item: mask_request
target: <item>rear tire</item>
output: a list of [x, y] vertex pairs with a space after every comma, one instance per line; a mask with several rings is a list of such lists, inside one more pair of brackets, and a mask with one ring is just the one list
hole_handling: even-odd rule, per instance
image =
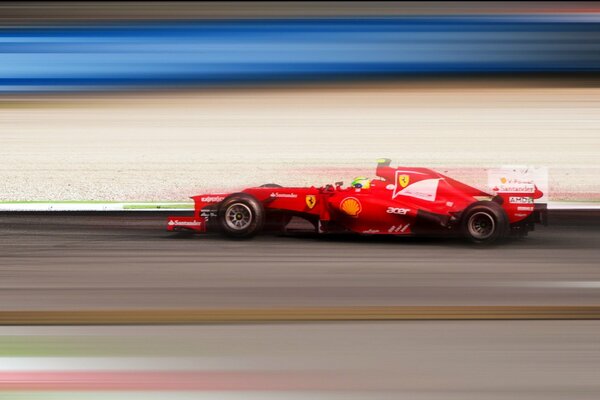
[[249, 238], [261, 232], [264, 225], [265, 217], [265, 212], [262, 203], [253, 196], [245, 193], [234, 193], [223, 200], [219, 206], [218, 215], [219, 224], [224, 234], [233, 238]]
[[464, 210], [461, 222], [461, 230], [465, 238], [473, 243], [481, 245], [488, 245], [503, 239], [508, 236], [510, 226], [507, 215], [500, 205], [494, 202], [487, 201], [475, 202]]

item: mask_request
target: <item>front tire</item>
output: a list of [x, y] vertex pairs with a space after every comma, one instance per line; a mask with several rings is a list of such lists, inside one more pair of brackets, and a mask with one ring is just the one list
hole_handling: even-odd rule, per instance
[[477, 202], [471, 205], [464, 211], [461, 222], [461, 230], [466, 239], [475, 244], [488, 245], [508, 237], [509, 227], [509, 223], [507, 215], [500, 205], [494, 202]]
[[262, 203], [253, 196], [245, 193], [236, 193], [229, 196], [219, 204], [218, 218], [221, 229], [225, 235], [235, 238], [249, 238], [261, 232], [264, 225], [265, 217], [265, 212]]

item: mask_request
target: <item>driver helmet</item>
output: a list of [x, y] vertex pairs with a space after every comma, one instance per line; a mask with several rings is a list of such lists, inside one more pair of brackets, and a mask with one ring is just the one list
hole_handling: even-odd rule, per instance
[[352, 181], [351, 186], [357, 189], [368, 189], [370, 186], [370, 181], [368, 178], [364, 177], [357, 177]]

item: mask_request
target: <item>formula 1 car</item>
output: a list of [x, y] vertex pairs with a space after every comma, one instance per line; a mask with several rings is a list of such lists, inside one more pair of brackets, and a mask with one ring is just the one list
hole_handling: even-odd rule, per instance
[[249, 188], [237, 193], [204, 194], [192, 197], [195, 204], [194, 215], [189, 217], [173, 216], [168, 219], [168, 231], [183, 231], [199, 233], [219, 231], [232, 238], [249, 238], [265, 230], [283, 230], [293, 217], [300, 217], [312, 223], [315, 232], [320, 234], [350, 232], [361, 234], [407, 235], [448, 233], [462, 235], [473, 243], [488, 244], [513, 234], [523, 236], [534, 229], [534, 223], [546, 223], [546, 204], [535, 204], [534, 200], [543, 197], [535, 185], [531, 187], [518, 187], [492, 195], [426, 168], [390, 167], [391, 159], [380, 159], [377, 166], [375, 179], [358, 178], [347, 188], [340, 182], [322, 187], [283, 187], [273, 184]]

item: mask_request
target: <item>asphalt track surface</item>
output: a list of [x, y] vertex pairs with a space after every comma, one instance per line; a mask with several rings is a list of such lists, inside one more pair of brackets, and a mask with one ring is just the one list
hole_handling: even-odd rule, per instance
[[165, 232], [165, 213], [140, 213], [87, 214], [0, 214], [0, 311], [37, 310], [81, 310], [182, 309], [407, 306], [600, 306], [600, 219], [597, 212], [569, 212], [551, 216], [549, 227], [540, 227], [528, 237], [488, 248], [474, 247], [456, 239], [425, 238], [283, 236], [266, 235], [244, 241], [226, 239], [218, 235], [190, 236]]

